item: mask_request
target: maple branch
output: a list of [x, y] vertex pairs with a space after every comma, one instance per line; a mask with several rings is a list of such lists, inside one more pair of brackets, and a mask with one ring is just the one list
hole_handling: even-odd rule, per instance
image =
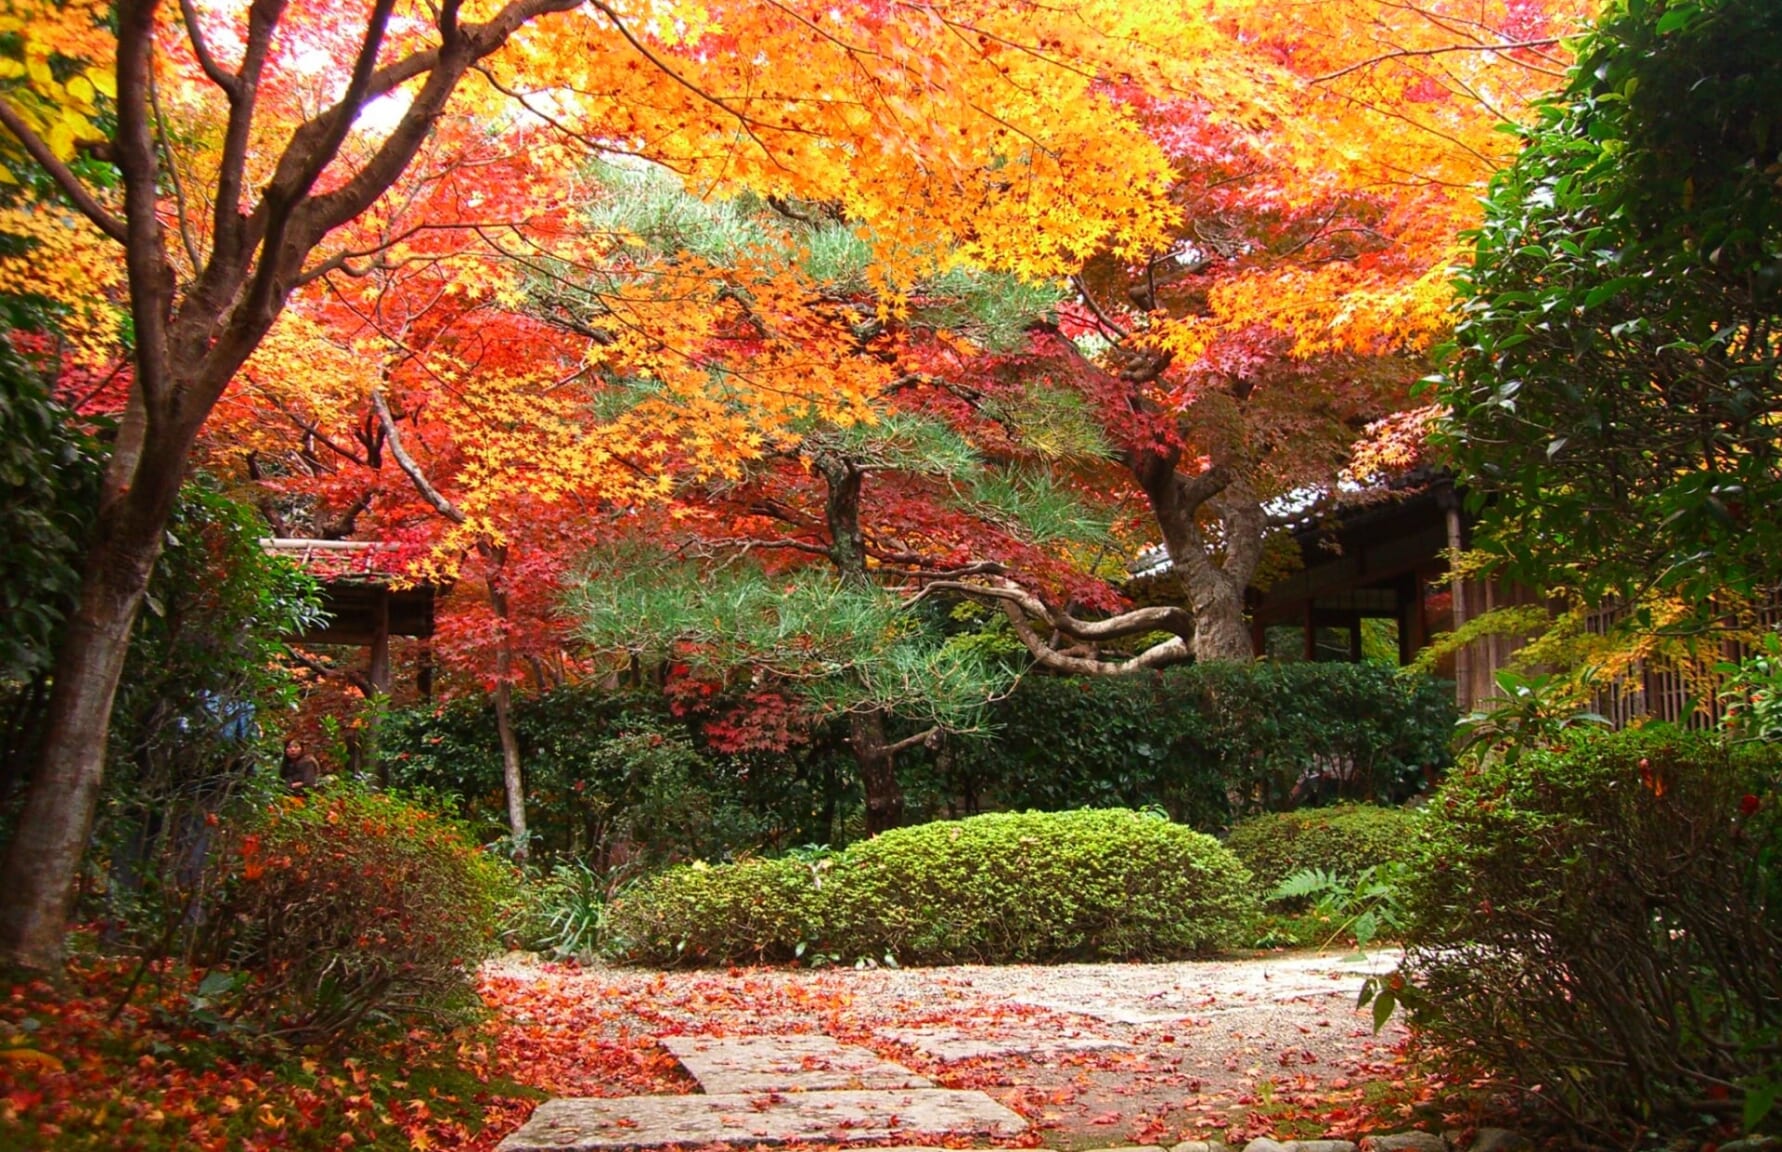
[[[280, 281], [298, 274], [303, 256], [329, 229], [345, 219], [328, 223], [325, 219], [307, 222], [311, 226], [298, 229], [293, 246], [299, 267], [286, 270], [286, 237], [320, 174], [337, 155], [366, 96], [396, 0], [375, 0], [345, 93], [329, 111], [296, 129], [275, 168], [273, 177], [253, 215], [253, 230], [257, 232], [262, 261], [236, 314], [254, 326], [278, 307], [281, 296]], [[368, 163], [347, 185], [363, 179], [373, 165]], [[381, 181], [379, 192], [394, 180]]]
[[[370, 275], [375, 271], [384, 270], [397, 266], [379, 256], [359, 266], [351, 265], [349, 253], [338, 253], [298, 276], [293, 282], [295, 287], [304, 287], [335, 272], [340, 272], [351, 278], [360, 279]], [[432, 263], [431, 258], [421, 258]], [[403, 260], [401, 264], [412, 263]]]
[[152, 76], [156, 0], [138, 0], [118, 4], [116, 161], [122, 175], [124, 194], [125, 261], [128, 278], [131, 317], [137, 338], [136, 372], [129, 406], [106, 482], [113, 498], [132, 486], [149, 423], [168, 416], [168, 401], [177, 385], [169, 377], [168, 318], [173, 314], [175, 277], [168, 260], [158, 213], [160, 183], [155, 144], [147, 103]]
[[325, 663], [309, 656], [290, 644], [285, 644], [284, 647], [288, 655], [299, 664], [322, 677], [338, 677], [346, 679], [368, 699], [374, 694], [374, 689], [368, 677], [361, 673], [351, 669], [345, 669]]
[[1103, 327], [1116, 334], [1119, 341], [1130, 339], [1130, 333], [1107, 316], [1096, 302], [1080, 275], [1072, 275], [1071, 281], [1092, 313]]
[[434, 487], [403, 445], [397, 426], [380, 388], [374, 388], [370, 394], [374, 409], [385, 432], [386, 444], [403, 472], [407, 475], [420, 495], [443, 516], [455, 524], [463, 525], [468, 519], [460, 509]]
[[175, 197], [175, 209], [179, 234], [194, 271], [202, 267], [203, 263], [190, 220], [184, 182], [174, 155], [158, 95], [158, 86], [151, 75], [148, 91], [150, 105], [154, 116], [162, 152], [165, 157]]
[[[249, 10], [248, 28], [241, 66], [232, 83], [224, 88], [230, 107], [217, 179], [217, 192], [213, 213], [213, 254], [223, 252], [229, 260], [246, 256], [243, 229], [247, 223], [241, 212], [241, 199], [260, 79], [270, 48], [273, 34], [282, 16], [286, 0], [254, 0]], [[225, 261], [214, 261], [219, 272], [225, 267]]]
[[1487, 53], [1552, 47], [1562, 42], [1560, 37], [1547, 37], [1533, 40], [1495, 44], [1469, 44], [1449, 45], [1424, 49], [1403, 49], [1387, 52], [1350, 65], [1331, 73], [1313, 78], [1308, 83], [1322, 84], [1393, 59], [1434, 56], [1460, 52], [1474, 52]]
[[317, 425], [305, 421], [276, 398], [266, 393], [261, 389], [256, 389], [273, 408], [283, 415], [307, 435], [311, 437], [338, 455], [363, 467], [371, 468], [368, 460], [340, 446], [319, 429]]
[[199, 17], [192, 0], [178, 0], [181, 14], [194, 55], [205, 75], [232, 99], [238, 98], [240, 82], [238, 78], [221, 67], [211, 53], [201, 31]]
[[607, 16], [621, 36], [641, 55], [665, 75], [700, 98], [737, 120], [738, 124], [776, 166], [785, 168], [778, 158], [754, 130], [755, 125], [772, 130], [775, 126], [755, 119], [718, 96], [709, 93], [671, 67], [637, 39], [615, 12], [601, 0], [587, 0], [589, 6]]
[[81, 181], [28, 126], [10, 102], [0, 95], [0, 124], [16, 137], [27, 153], [53, 180], [79, 211], [107, 236], [120, 244], [127, 243], [128, 235], [124, 222], [106, 211]]

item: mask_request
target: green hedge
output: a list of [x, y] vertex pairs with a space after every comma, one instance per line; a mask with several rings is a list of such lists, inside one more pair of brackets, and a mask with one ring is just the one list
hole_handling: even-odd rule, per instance
[[[1709, 1107], [1736, 1107], [1740, 1093], [1774, 1092], [1782, 1078], [1777, 1052], [1782, 1034], [1782, 820], [1777, 819], [1782, 749], [1774, 745], [1730, 749], [1715, 737], [1658, 729], [1574, 738], [1569, 747], [1476, 766], [1454, 776], [1430, 805], [1408, 896], [1412, 933], [1404, 969], [1415, 1026], [1459, 1058], [1516, 1083], [1544, 1086], [1539, 1097], [1580, 1123], [1665, 1119], [1687, 1122]], [[1704, 1089], [1719, 1084], [1720, 1103]]]
[[[1397, 801], [1420, 790], [1450, 763], [1448, 744], [1455, 718], [1450, 685], [1372, 665], [1266, 663], [1198, 666], [1127, 680], [1027, 677], [1010, 697], [994, 706], [985, 735], [950, 738], [939, 751], [913, 750], [897, 758], [911, 822], [994, 811], [1161, 807], [1175, 821], [1208, 831], [1223, 830], [1234, 814], [1285, 807], [1307, 800], [1306, 773], [1334, 763], [1350, 770], [1338, 789], [1346, 799]], [[516, 700], [514, 722], [526, 775], [535, 858], [575, 857], [605, 866], [619, 844], [653, 862], [779, 852], [796, 844], [845, 844], [861, 806], [844, 724], [818, 724], [785, 753], [733, 756], [712, 750], [696, 723], [675, 715], [658, 689], [605, 692], [574, 686]], [[442, 706], [400, 710], [385, 718], [378, 743], [391, 782], [453, 797], [459, 813], [490, 839], [501, 836], [505, 821], [501, 760], [491, 712], [485, 700], [470, 698]]]
[[1414, 848], [1418, 814], [1410, 810], [1364, 805], [1340, 805], [1335, 807], [1258, 815], [1236, 823], [1224, 843], [1254, 874], [1260, 893], [1272, 892], [1287, 877], [1305, 869], [1317, 869], [1341, 876], [1353, 876], [1368, 867], [1409, 858]]
[[[992, 712], [993, 736], [962, 742], [943, 772], [915, 765], [911, 780], [971, 811], [1161, 806], [1176, 820], [1206, 830], [1219, 830], [1246, 812], [1282, 809], [1312, 798], [1394, 803], [1415, 794], [1451, 765], [1450, 742], [1456, 717], [1451, 684], [1370, 664], [1262, 662], [1251, 665], [1202, 664], [1133, 679], [1030, 677]], [[1331, 764], [1344, 766], [1346, 779], [1313, 784], [1307, 775]]]
[[640, 883], [613, 903], [610, 924], [621, 958], [651, 964], [786, 960], [801, 955], [915, 964], [1179, 958], [1210, 953], [1238, 943], [1255, 912], [1248, 871], [1213, 839], [1155, 815], [1119, 810], [996, 814], [891, 831], [830, 857], [683, 866]]

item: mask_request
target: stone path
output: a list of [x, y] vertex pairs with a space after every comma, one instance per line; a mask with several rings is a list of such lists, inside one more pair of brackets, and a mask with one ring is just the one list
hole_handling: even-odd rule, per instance
[[700, 1085], [704, 1095], [557, 1099], [541, 1105], [525, 1125], [502, 1141], [497, 1152], [601, 1152], [680, 1145], [724, 1144], [851, 1143], [909, 1137], [1012, 1138], [1027, 1128], [1025, 1120], [977, 1090], [935, 1089], [930, 1081], [865, 1049], [813, 1034], [664, 1038], [663, 1043]]
[[930, 1081], [863, 1048], [842, 1044], [826, 1035], [795, 1034], [725, 1038], [674, 1036], [661, 1041], [707, 1094], [832, 1091], [854, 1089], [924, 1089], [934, 1087]]
[[601, 1077], [561, 1076], [559, 1093], [500, 1145], [500, 1152], [613, 1152], [678, 1145], [859, 1144], [899, 1145], [1035, 1142], [1066, 1151], [1161, 1144], [1225, 1130], [1256, 1108], [1285, 1109], [1361, 1100], [1370, 1079], [1391, 1081], [1396, 1024], [1378, 1037], [1354, 1000], [1363, 975], [1392, 968], [1397, 954], [1381, 950], [1363, 960], [1338, 955], [1276, 954], [1235, 961], [866, 971], [765, 969], [665, 973], [546, 965], [519, 958], [490, 964], [484, 975], [508, 1009], [511, 1034], [529, 1044], [593, 1047], [657, 1060], [669, 1071], [626, 1082], [613, 1096]]

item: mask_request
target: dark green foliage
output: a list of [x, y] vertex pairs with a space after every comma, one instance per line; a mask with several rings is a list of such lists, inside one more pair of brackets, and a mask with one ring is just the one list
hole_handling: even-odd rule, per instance
[[[1079, 807], [1160, 805], [1173, 819], [1205, 829], [1223, 828], [1236, 813], [1277, 808], [1332, 794], [1355, 800], [1396, 801], [1415, 793], [1451, 762], [1448, 746], [1456, 716], [1449, 684], [1361, 663], [1261, 663], [1194, 666], [1136, 679], [1067, 679], [1031, 675], [993, 713], [994, 730], [986, 740], [958, 741], [952, 764], [917, 784], [972, 811], [982, 808], [1058, 810]], [[1339, 769], [1348, 779], [1311, 779], [1325, 768]]]
[[1767, 587], [1782, 577], [1782, 451], [1775, 429], [1782, 410], [1775, 342], [1782, 305], [1782, 7], [1772, 0], [1617, 0], [1582, 44], [1572, 79], [1529, 132], [1521, 158], [1494, 181], [1471, 267], [1462, 274], [1462, 313], [1440, 393], [1452, 410], [1452, 444], [1482, 507], [1486, 529], [1479, 542], [1512, 574], [1542, 587], [1575, 589], [1587, 602], [1655, 587], [1710, 610], [1716, 593]]
[[[723, 756], [697, 744], [696, 734], [658, 691], [604, 692], [573, 686], [514, 702], [514, 725], [525, 767], [534, 856], [583, 859], [601, 868], [630, 859], [654, 865], [692, 858], [716, 859], [748, 851], [830, 840], [835, 809], [848, 799], [833, 751], [821, 741], [774, 757]], [[489, 839], [501, 835], [505, 825], [502, 767], [492, 713], [485, 699], [471, 698], [436, 708], [413, 708], [389, 714], [380, 732], [380, 750], [392, 782], [450, 797], [467, 820]]]
[[657, 964], [789, 959], [798, 956], [911, 964], [1053, 962], [1074, 960], [1167, 959], [1207, 954], [1237, 944], [1255, 911], [1247, 870], [1211, 838], [1151, 814], [1120, 810], [995, 814], [893, 830], [830, 857], [686, 866], [639, 884], [614, 903], [612, 925], [626, 959]]
[[208, 885], [214, 894], [194, 944], [200, 958], [241, 973], [235, 980], [213, 971], [216, 1000], [236, 1023], [297, 1040], [337, 1039], [367, 1020], [433, 1016], [468, 1006], [473, 967], [493, 949], [501, 908], [516, 897], [511, 870], [480, 850], [457, 825], [397, 796], [337, 783], [305, 798], [282, 797], [227, 825], [210, 858]]
[[1254, 874], [1260, 892], [1267, 894], [1293, 874], [1312, 869], [1337, 876], [1353, 878], [1365, 869], [1406, 859], [1414, 849], [1417, 813], [1403, 809], [1362, 805], [1341, 805], [1336, 807], [1261, 814], [1235, 824], [1224, 843]]
[[97, 494], [102, 459], [97, 445], [70, 428], [66, 411], [52, 401], [38, 373], [13, 348], [10, 341], [0, 338], [0, 539], [6, 542], [0, 550], [0, 685], [28, 682], [46, 671], [53, 658], [53, 639], [79, 588], [78, 555]]
[[258, 544], [266, 529], [256, 510], [222, 495], [203, 483], [188, 484], [168, 528], [169, 540], [153, 576], [114, 705], [104, 790], [94, 834], [94, 862], [109, 872], [91, 912], [120, 920], [131, 930], [152, 941], [167, 923], [185, 917], [194, 877], [205, 851], [205, 820], [257, 786], [280, 741], [277, 716], [291, 701], [293, 686], [283, 667], [281, 637], [302, 628], [320, 612], [316, 582], [287, 560], [268, 556]]
[[[938, 754], [916, 749], [898, 758], [914, 819], [969, 814], [985, 808], [1063, 810], [1085, 807], [1161, 807], [1176, 821], [1209, 830], [1224, 828], [1232, 812], [1271, 808], [1340, 791], [1359, 799], [1402, 800], [1446, 767], [1455, 711], [1447, 684], [1363, 664], [1266, 664], [1191, 668], [1132, 680], [1071, 680], [1031, 675], [997, 710], [985, 737], [952, 737]], [[600, 867], [633, 858], [649, 863], [778, 851], [803, 843], [843, 844], [859, 798], [842, 724], [818, 725], [786, 752], [726, 755], [706, 745], [697, 724], [674, 715], [662, 694], [646, 690], [607, 693], [576, 685], [515, 702], [514, 721], [526, 769], [535, 854], [586, 859]], [[491, 711], [483, 700], [391, 713], [380, 732], [380, 747], [393, 782], [452, 797], [462, 814], [492, 840], [504, 827], [501, 762]], [[1301, 780], [1310, 770], [1353, 764], [1353, 778], [1339, 783]]]
[[1753, 1120], [1777, 1081], [1776, 1044], [1782, 1037], [1782, 821], [1777, 820], [1782, 751], [1758, 744], [1734, 751], [1709, 736], [1650, 730], [1593, 736], [1570, 733], [1563, 747], [1485, 763], [1454, 775], [1430, 805], [1408, 898], [1413, 940], [1404, 971], [1413, 988], [1399, 997], [1424, 1033], [1449, 1051], [1524, 1086], [1542, 1085], [1540, 1098], [1579, 1123], [1689, 1119], [1750, 1089]]

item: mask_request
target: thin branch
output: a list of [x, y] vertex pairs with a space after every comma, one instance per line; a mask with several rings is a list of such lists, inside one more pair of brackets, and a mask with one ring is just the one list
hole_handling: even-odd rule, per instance
[[212, 56], [201, 32], [198, 14], [192, 0], [180, 0], [180, 10], [195, 57], [206, 76], [233, 100], [239, 98], [240, 84], [239, 78], [223, 69]]
[[345, 669], [330, 665], [309, 656], [290, 644], [285, 644], [285, 649], [289, 656], [299, 664], [320, 676], [344, 678], [369, 699], [374, 693], [374, 688], [366, 676], [352, 669]]
[[404, 447], [394, 419], [380, 388], [373, 388], [371, 396], [374, 409], [384, 429], [387, 445], [398, 464], [424, 499], [442, 515], [455, 524], [464, 524], [467, 518], [458, 507], [431, 485], [425, 474]]
[[192, 230], [184, 184], [168, 133], [165, 119], [158, 96], [158, 86], [151, 75], [148, 90], [150, 106], [155, 119], [157, 133], [170, 177], [175, 199], [175, 207], [179, 234], [195, 274], [203, 265], [196, 238]]
[[76, 208], [107, 236], [120, 244], [127, 243], [128, 233], [124, 222], [105, 210], [80, 180], [26, 124], [15, 108], [4, 96], [0, 96], [0, 126], [12, 133], [35, 162], [47, 172]]
[[1312, 78], [1309, 82], [1313, 84], [1322, 84], [1393, 59], [1413, 57], [1425, 57], [1462, 52], [1496, 53], [1522, 49], [1532, 49], [1556, 46], [1562, 42], [1557, 36], [1533, 40], [1495, 44], [1471, 44], [1449, 45], [1426, 49], [1403, 49], [1384, 53], [1356, 63], [1328, 74]]
[[943, 733], [943, 729], [937, 724], [921, 732], [888, 745], [881, 750], [886, 756], [894, 756], [902, 752], [918, 746], [935, 747]]

